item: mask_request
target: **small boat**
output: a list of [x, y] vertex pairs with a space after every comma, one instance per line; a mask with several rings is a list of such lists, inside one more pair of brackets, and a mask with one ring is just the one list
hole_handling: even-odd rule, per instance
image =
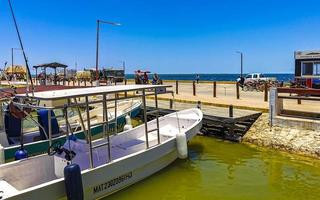
[[[27, 151], [29, 155], [37, 155], [47, 151], [49, 144], [49, 139], [45, 132], [48, 132], [48, 115], [46, 110], [39, 110], [38, 115], [38, 122], [40, 122], [37, 127], [24, 131], [22, 140], [21, 137], [21, 119], [18, 119], [12, 116], [7, 112], [5, 115], [5, 119], [7, 127], [5, 127], [6, 131], [0, 132], [0, 143], [4, 148], [5, 160], [6, 162], [14, 160], [15, 154], [21, 147], [21, 139], [23, 142], [23, 148]], [[114, 105], [109, 106], [110, 110], [108, 113], [108, 117], [110, 121], [115, 121], [115, 116], [117, 119], [117, 123], [109, 124], [108, 129], [115, 129], [125, 124], [125, 118], [128, 114], [131, 118], [136, 116], [140, 113], [141, 100], [126, 100], [117, 102], [117, 111], [111, 110]], [[79, 115], [74, 116], [69, 118], [70, 125], [74, 131], [75, 129], [74, 135], [83, 139], [85, 138], [86, 123], [86, 118], [82, 112], [80, 119]], [[52, 114], [51, 124], [54, 137], [53, 141], [65, 142], [65, 133], [66, 125], [62, 125], [62, 120], [58, 121], [55, 117], [54, 111]], [[102, 107], [97, 106], [90, 111], [90, 121], [96, 123], [102, 123]], [[102, 125], [98, 125], [90, 128], [93, 136], [97, 135], [102, 133]], [[83, 128], [79, 120], [82, 119], [85, 124], [84, 124]], [[43, 132], [43, 128], [47, 130]]]
[[[52, 142], [47, 154], [40, 155], [4, 164], [0, 166], [0, 187], [2, 192], [0, 195], [3, 199], [20, 199], [29, 200], [44, 197], [48, 200], [66, 198], [71, 199], [70, 197], [74, 195], [80, 195], [80, 199], [96, 199], [104, 197], [131, 185], [153, 174], [167, 166], [179, 157], [184, 159], [187, 154], [187, 141], [191, 140], [200, 130], [202, 123], [203, 114], [200, 110], [196, 108], [184, 110], [166, 115], [162, 117], [156, 115], [156, 119], [147, 122], [147, 114], [158, 112], [157, 101], [157, 89], [171, 86], [155, 85], [131, 85], [129, 86], [115, 86], [92, 88], [86, 89], [86, 95], [95, 94], [95, 90], [99, 89], [99, 93], [105, 95], [112, 92], [137, 91], [142, 91], [142, 98], [144, 122], [142, 125], [136, 127], [118, 134], [112, 135], [107, 134], [107, 137], [94, 140], [90, 137], [88, 141], [71, 137], [63, 144], [59, 142]], [[154, 94], [156, 105], [155, 110], [146, 112], [146, 96]], [[85, 93], [78, 93], [75, 91], [73, 95], [82, 95]], [[87, 134], [90, 136], [90, 121], [88, 121], [89, 132]], [[65, 97], [69, 95], [58, 95], [61, 97]], [[86, 100], [86, 107], [90, 103]], [[74, 169], [78, 170], [76, 176]], [[88, 109], [86, 114], [90, 115]], [[109, 120], [105, 120], [105, 125]]]

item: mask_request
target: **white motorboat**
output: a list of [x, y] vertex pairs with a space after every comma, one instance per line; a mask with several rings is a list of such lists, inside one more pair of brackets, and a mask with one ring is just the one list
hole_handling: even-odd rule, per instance
[[[187, 142], [200, 131], [202, 124], [202, 112], [198, 109], [189, 109], [169, 114], [162, 117], [157, 117], [153, 121], [146, 122], [148, 112], [146, 112], [146, 90], [153, 90], [156, 102], [157, 100], [157, 88], [166, 87], [168, 86], [141, 86], [127, 86], [127, 91], [142, 91], [142, 99], [144, 110], [144, 115], [145, 123], [139, 126], [121, 133], [104, 138], [92, 141], [90, 136], [88, 141], [79, 139], [67, 140], [63, 147], [56, 143], [52, 143], [51, 147], [48, 151], [50, 155], [41, 155], [26, 159], [6, 164], [0, 166], [0, 197], [11, 199], [37, 199], [41, 197], [48, 200], [65, 198], [68, 191], [64, 170], [69, 166], [76, 164], [80, 167], [82, 183], [79, 187], [83, 190], [84, 199], [97, 199], [111, 194], [135, 183], [151, 175], [172, 163], [181, 153], [182, 134]], [[105, 95], [106, 93], [124, 91], [125, 86], [112, 86], [112, 89], [101, 89], [101, 94]], [[79, 181], [74, 180], [73, 185], [79, 185]], [[152, 113], [157, 112], [157, 103], [156, 108]], [[69, 159], [72, 151], [71, 159]], [[90, 128], [88, 133], [90, 135]]]

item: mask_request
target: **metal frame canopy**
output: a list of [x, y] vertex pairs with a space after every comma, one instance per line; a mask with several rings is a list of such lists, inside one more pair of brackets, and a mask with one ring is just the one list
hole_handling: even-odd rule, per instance
[[64, 72], [64, 80], [66, 77], [66, 68], [68, 67], [67, 65], [56, 62], [52, 62], [52, 63], [43, 64], [34, 66], [32, 67], [36, 69], [36, 79], [38, 79], [38, 74], [37, 72], [38, 68], [43, 69], [44, 69], [45, 75], [45, 79], [47, 79], [46, 70], [48, 68], [54, 69], [54, 75], [55, 73], [54, 81], [55, 85], [57, 82], [56, 78], [57, 74], [57, 68], [63, 68]]
[[[162, 91], [158, 89], [173, 87], [169, 85], [116, 85], [112, 86], [105, 86], [85, 88], [67, 89], [63, 90], [51, 91], [35, 92], [31, 97], [26, 94], [18, 94], [14, 97], [19, 98], [20, 102], [13, 102], [17, 107], [22, 108], [43, 109], [51, 110], [58, 109], [62, 109], [65, 120], [66, 128], [66, 138], [69, 138], [71, 132], [72, 136], [74, 131], [73, 131], [70, 125], [68, 113], [68, 108], [76, 107], [78, 112], [81, 126], [85, 134], [86, 139], [89, 145], [89, 152], [90, 168], [94, 168], [93, 157], [93, 149], [103, 146], [107, 146], [108, 150], [108, 162], [112, 161], [111, 157], [110, 132], [108, 128], [110, 124], [114, 124], [114, 132], [118, 133], [118, 126], [117, 101], [119, 100], [133, 98], [142, 98], [143, 114], [144, 118], [146, 145], [146, 149], [150, 148], [148, 136], [150, 132], [157, 131], [157, 136], [158, 144], [161, 144], [160, 134], [158, 100], [158, 94], [173, 93], [172, 91]], [[96, 104], [102, 103], [102, 122], [91, 122], [90, 111], [90, 104]], [[92, 141], [91, 128], [98, 126], [102, 126], [102, 130], [103, 136], [107, 141], [97, 145], [93, 146]], [[145, 96], [154, 95], [155, 109], [152, 111], [147, 112], [146, 106], [147, 102]], [[148, 121], [147, 114], [156, 114], [156, 129], [148, 129]], [[52, 117], [50, 112], [48, 112], [48, 130], [47, 137], [51, 147], [53, 139], [52, 137], [51, 122]], [[109, 119], [107, 102], [114, 101], [114, 120]], [[85, 108], [87, 128], [86, 129], [81, 112], [79, 108], [80, 106], [84, 106]], [[57, 100], [59, 101], [63, 100], [62, 105], [57, 105], [49, 106], [46, 104]], [[138, 95], [128, 96], [127, 92], [138, 91], [142, 93]], [[90, 96], [102, 96], [102, 99], [98, 100], [92, 99], [88, 100]], [[115, 94], [115, 97], [107, 98], [107, 94]], [[40, 101], [46, 102], [45, 106], [39, 106]], [[81, 97], [83, 102], [78, 102], [77, 98]], [[124, 93], [124, 97], [119, 97], [119, 93]], [[30, 104], [25, 102], [34, 102], [32, 101], [38, 102], [35, 104]]]
[[144, 91], [149, 89], [166, 88], [173, 87], [169, 85], [115, 85], [113, 86], [103, 86], [97, 87], [83, 88], [69, 89], [52, 91], [36, 92], [32, 96], [28, 96], [25, 94], [18, 94], [14, 97], [21, 98], [29, 98], [37, 100], [56, 100], [73, 98], [98, 95], [111, 94], [123, 92], [138, 91]]

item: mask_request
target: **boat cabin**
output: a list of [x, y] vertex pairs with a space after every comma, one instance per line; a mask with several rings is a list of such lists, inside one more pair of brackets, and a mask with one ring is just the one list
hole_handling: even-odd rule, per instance
[[305, 86], [309, 88], [313, 88], [320, 89], [320, 50], [316, 51], [297, 51], [294, 53], [295, 59], [295, 81], [301, 85]]

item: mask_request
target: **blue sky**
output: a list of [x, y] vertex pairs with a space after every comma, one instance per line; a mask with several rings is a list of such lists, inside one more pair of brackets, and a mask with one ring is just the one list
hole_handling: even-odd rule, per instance
[[[30, 0], [26, 1], [12, 0], [13, 5], [20, 29], [29, 61], [31, 65], [57, 61], [68, 65], [73, 68], [76, 61], [79, 69], [95, 65], [95, 37], [96, 19], [119, 22], [123, 25], [118, 27], [103, 24], [101, 28], [100, 55], [100, 66], [119, 66], [124, 59], [127, 64], [127, 73], [131, 73], [138, 68], [147, 69], [153, 72], [164, 73], [239, 73], [239, 56], [236, 51], [244, 51], [244, 72], [293, 72], [293, 51], [298, 50], [307, 50], [320, 49], [320, 14], [319, 10], [320, 1], [254, 0], [233, 1], [229, 0], [220, 1], [212, 0], [120, 0], [79, 0], [75, 1], [59, 0]], [[6, 61], [11, 61], [11, 47], [19, 47], [7, 0], [0, 0], [0, 67]], [[15, 51], [16, 63], [23, 63], [21, 52]]]

